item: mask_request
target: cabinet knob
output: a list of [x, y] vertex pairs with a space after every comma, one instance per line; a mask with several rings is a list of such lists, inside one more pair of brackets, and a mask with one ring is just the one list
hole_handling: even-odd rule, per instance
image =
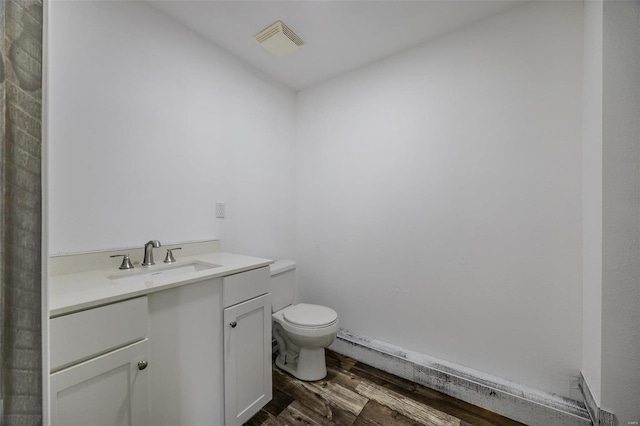
[[237, 326], [237, 322], [235, 321], [234, 321], [230, 323], [230, 325], [233, 329], [234, 328]]
[[142, 360], [137, 363], [139, 371], [140, 370], [143, 370], [147, 368], [148, 364], [148, 362], [144, 360]]

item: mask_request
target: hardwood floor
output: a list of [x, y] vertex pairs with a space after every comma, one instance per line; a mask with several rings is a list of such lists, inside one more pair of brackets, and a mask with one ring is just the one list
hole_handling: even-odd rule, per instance
[[447, 426], [454, 425], [468, 426], [517, 425], [521, 424], [484, 409], [472, 405], [366, 365], [328, 350], [326, 354], [328, 375], [324, 380], [313, 382], [302, 382], [273, 366], [273, 400], [245, 424], [249, 426], [316, 425], [397, 426], [414, 425]]

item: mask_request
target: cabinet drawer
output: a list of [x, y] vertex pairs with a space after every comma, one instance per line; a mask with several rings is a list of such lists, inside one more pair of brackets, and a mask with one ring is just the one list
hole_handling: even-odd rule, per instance
[[268, 266], [224, 277], [223, 280], [223, 306], [228, 307], [240, 303], [269, 292], [270, 268]]
[[50, 362], [52, 371], [109, 351], [145, 338], [148, 333], [148, 307], [147, 296], [70, 314], [55, 318], [50, 321]]

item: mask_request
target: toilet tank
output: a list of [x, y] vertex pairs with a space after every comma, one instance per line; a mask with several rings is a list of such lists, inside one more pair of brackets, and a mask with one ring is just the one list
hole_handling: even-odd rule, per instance
[[270, 266], [271, 273], [270, 286], [272, 305], [272, 311], [275, 312], [294, 303], [296, 290], [296, 263], [291, 260], [279, 260]]

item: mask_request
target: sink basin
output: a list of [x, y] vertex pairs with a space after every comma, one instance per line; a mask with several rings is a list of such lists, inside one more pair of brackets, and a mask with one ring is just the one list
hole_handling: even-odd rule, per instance
[[191, 262], [187, 263], [172, 265], [156, 265], [149, 268], [143, 267], [135, 270], [107, 275], [107, 278], [119, 284], [124, 284], [164, 280], [168, 278], [175, 277], [201, 271], [217, 268], [222, 265], [211, 264], [200, 262]]

